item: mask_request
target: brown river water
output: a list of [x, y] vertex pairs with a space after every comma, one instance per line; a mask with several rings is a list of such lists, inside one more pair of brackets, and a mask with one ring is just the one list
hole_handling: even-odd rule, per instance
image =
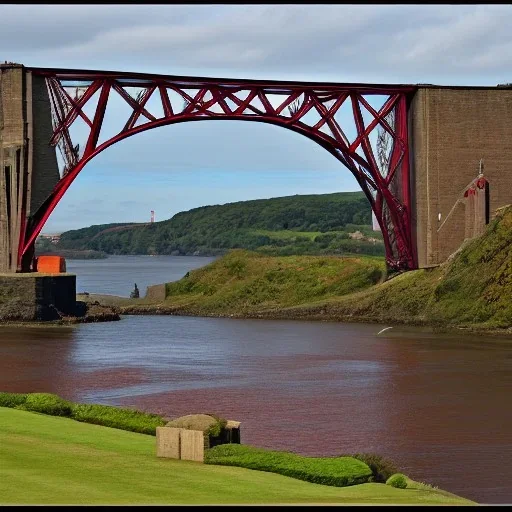
[[[409, 476], [482, 503], [512, 503], [512, 409], [509, 404], [512, 387], [512, 339], [466, 334], [440, 334], [421, 329], [396, 326], [378, 335], [383, 325], [324, 322], [228, 319], [161, 316], [128, 316], [117, 322], [60, 327], [0, 327], [0, 392], [50, 392], [78, 402], [131, 406], [172, 418], [191, 413], [213, 413], [242, 422], [241, 443], [317, 456], [329, 456], [370, 451], [390, 458]], [[124, 294], [119, 290], [105, 291], [112, 282], [94, 275], [99, 285], [83, 277], [81, 284], [91, 292]], [[169, 260], [161, 260], [167, 277], [180, 278], [187, 258], [182, 258], [174, 272], [169, 272]], [[130, 292], [134, 280], [145, 281], [134, 273], [132, 261], [126, 286]], [[77, 274], [92, 268], [93, 262], [73, 262]], [[189, 260], [189, 268], [200, 265]]]

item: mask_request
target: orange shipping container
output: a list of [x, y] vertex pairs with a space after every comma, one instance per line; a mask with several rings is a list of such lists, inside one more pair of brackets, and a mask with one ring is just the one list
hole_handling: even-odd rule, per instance
[[36, 258], [36, 271], [42, 273], [62, 273], [66, 272], [66, 265], [65, 258], [61, 256], [54, 256], [44, 255]]

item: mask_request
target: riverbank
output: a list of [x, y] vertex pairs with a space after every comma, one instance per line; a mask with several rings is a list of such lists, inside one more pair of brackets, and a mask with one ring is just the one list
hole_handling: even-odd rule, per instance
[[368, 483], [339, 488], [312, 483], [273, 473], [236, 467], [159, 458], [155, 457], [155, 437], [108, 427], [79, 422], [71, 419], [0, 407], [0, 458], [5, 463], [0, 466], [0, 497], [2, 504], [234, 504], [338, 503], [383, 504], [447, 504], [470, 505], [475, 503], [447, 492], [410, 480], [405, 489], [377, 483]]
[[236, 250], [202, 268], [191, 271], [180, 280], [162, 285], [158, 289], [162, 298], [157, 300], [158, 293], [150, 293], [146, 299], [127, 299], [111, 296], [80, 296], [81, 300], [95, 300], [102, 304], [117, 307], [122, 315], [177, 315], [215, 317], [312, 320], [429, 326], [437, 330], [505, 335], [512, 336], [512, 206], [508, 207], [491, 224], [482, 236], [467, 242], [445, 263], [435, 268], [410, 271], [387, 279], [383, 259], [368, 257], [303, 256], [272, 257], [241, 250]]
[[52, 244], [51, 244], [46, 247], [42, 248], [36, 247], [35, 253], [36, 257], [47, 255], [53, 256], [56, 255], [64, 257], [67, 260], [89, 260], [106, 259], [110, 256], [103, 251], [91, 250], [58, 249]]
[[[109, 295], [100, 295], [90, 294], [89, 300], [98, 301], [103, 304], [110, 304], [115, 306], [120, 315], [159, 315], [222, 318], [280, 320], [300, 320], [309, 321], [377, 324], [390, 324], [432, 328], [433, 332], [445, 333], [456, 332], [466, 332], [474, 334], [493, 335], [499, 337], [512, 336], [512, 327], [502, 328], [483, 327], [476, 325], [465, 326], [440, 324], [423, 319], [419, 319], [415, 317], [407, 318], [400, 318], [387, 315], [383, 317], [347, 314], [336, 310], [335, 305], [323, 303], [317, 306], [289, 308], [251, 312], [247, 311], [243, 312], [235, 311], [224, 313], [206, 311], [199, 308], [193, 308], [149, 301], [142, 299], [131, 299]], [[80, 295], [76, 297], [85, 298]]]

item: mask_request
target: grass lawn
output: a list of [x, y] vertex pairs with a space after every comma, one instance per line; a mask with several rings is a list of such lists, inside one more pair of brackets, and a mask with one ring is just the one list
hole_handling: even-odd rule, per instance
[[121, 430], [78, 422], [70, 419], [0, 407], [0, 504], [192, 504], [257, 503], [266, 504], [289, 503], [459, 504], [474, 503], [442, 491], [423, 488], [422, 484], [410, 483], [413, 488], [398, 489], [382, 484], [366, 484], [339, 488], [310, 483], [276, 474], [235, 467], [210, 465], [178, 460], [156, 458], [156, 437]]

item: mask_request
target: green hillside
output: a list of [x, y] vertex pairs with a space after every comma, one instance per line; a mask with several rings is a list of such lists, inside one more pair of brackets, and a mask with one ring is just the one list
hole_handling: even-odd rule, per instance
[[[222, 205], [206, 206], [179, 213], [168, 220], [149, 224], [115, 224], [99, 225], [63, 233], [54, 250], [92, 250], [112, 254], [220, 255], [233, 248], [255, 250], [269, 255], [358, 253], [376, 255], [384, 255], [384, 249], [381, 233], [371, 230], [371, 208], [363, 192], [344, 192], [331, 194], [313, 195], [299, 195], [268, 199], [235, 202]], [[350, 233], [361, 232], [358, 239], [352, 239]]]

